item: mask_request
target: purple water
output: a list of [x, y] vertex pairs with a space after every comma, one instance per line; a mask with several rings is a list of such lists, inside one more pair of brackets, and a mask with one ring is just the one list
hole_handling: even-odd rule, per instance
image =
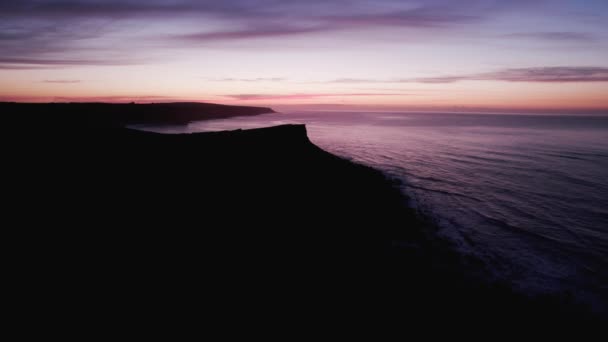
[[151, 130], [170, 133], [196, 132], [253, 128], [290, 123], [306, 123], [311, 141], [327, 151], [377, 168], [404, 181], [403, 190], [411, 199], [411, 205], [428, 217], [432, 217], [440, 228], [438, 234], [454, 242], [462, 253], [471, 253], [483, 259], [498, 277], [529, 293], [571, 292], [576, 298], [602, 306], [608, 289], [608, 116], [581, 116], [465, 114], [322, 112], [292, 112], [191, 123], [187, 126], [146, 128]]

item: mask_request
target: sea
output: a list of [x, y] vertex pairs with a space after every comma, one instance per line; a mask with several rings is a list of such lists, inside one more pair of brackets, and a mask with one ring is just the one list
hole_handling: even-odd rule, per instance
[[437, 237], [449, 240], [458, 251], [482, 259], [496, 280], [509, 282], [513, 288], [531, 295], [556, 294], [570, 297], [604, 311], [608, 290], [608, 115], [559, 115], [448, 113], [355, 112], [336, 111], [295, 111], [197, 122], [182, 126], [148, 127], [143, 129], [166, 133], [184, 133], [244, 129], [296, 123], [306, 125], [309, 138], [316, 145], [336, 155], [379, 169], [390, 177], [401, 180], [401, 189], [408, 198], [411, 206], [437, 226]]

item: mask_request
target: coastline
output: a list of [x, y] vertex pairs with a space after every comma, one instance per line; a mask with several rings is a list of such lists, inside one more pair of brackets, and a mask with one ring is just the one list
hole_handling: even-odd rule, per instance
[[67, 126], [86, 125], [95, 127], [108, 126], [121, 127], [127, 125], [147, 124], [166, 125], [175, 125], [186, 124], [192, 121], [226, 118], [238, 116], [245, 116], [274, 113], [273, 109], [265, 107], [237, 106], [222, 105], [209, 103], [179, 102], [171, 103], [128, 104], [114, 103], [28, 103], [0, 102], [0, 112], [6, 113], [3, 118], [5, 120], [14, 118], [18, 121], [31, 121], [33, 125], [37, 121], [52, 126], [56, 126], [60, 123]]
[[[309, 140], [304, 125], [289, 125], [258, 129], [189, 134], [165, 135], [105, 125], [67, 125], [60, 119], [52, 126], [27, 123], [28, 130], [8, 133], [4, 138], [23, 142], [15, 153], [12, 193], [18, 205], [12, 212], [34, 227], [54, 227], [38, 232], [31, 242], [35, 252], [29, 262], [37, 264], [39, 272], [61, 283], [78, 278], [88, 280], [78, 293], [85, 295], [120, 281], [124, 286], [104, 294], [103, 299], [113, 302], [126, 300], [124, 288], [132, 288], [130, 300], [144, 301], [155, 293], [170, 293], [187, 299], [208, 285], [214, 295], [205, 299], [213, 303], [215, 295], [223, 294], [230, 303], [237, 304], [282, 306], [287, 298], [291, 309], [301, 306], [326, 307], [345, 315], [384, 311], [391, 307], [408, 307], [403, 316], [447, 320], [464, 314], [467, 319], [511, 319], [582, 320], [589, 318], [583, 309], [574, 306], [567, 298], [527, 298], [500, 284], [487, 284], [477, 279], [475, 260], [463, 260], [443, 242], [432, 237], [431, 226], [405, 205], [405, 197], [380, 171], [342, 159], [320, 149]], [[42, 252], [48, 260], [39, 260]]]

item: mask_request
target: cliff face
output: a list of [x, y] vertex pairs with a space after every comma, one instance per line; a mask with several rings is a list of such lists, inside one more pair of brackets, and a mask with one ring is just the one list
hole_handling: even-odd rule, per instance
[[54, 128], [60, 122], [64, 125], [74, 125], [79, 128], [85, 125], [91, 125], [96, 127], [113, 125], [120, 126], [131, 124], [184, 124], [191, 121], [224, 118], [236, 116], [248, 116], [275, 112], [270, 108], [260, 107], [232, 106], [203, 103], [171, 103], [149, 104], [120, 104], [98, 103], [53, 103], [49, 104], [17, 103], [0, 103], [0, 113], [2, 113], [2, 120], [10, 120], [16, 117], [16, 122], [23, 122], [24, 118], [29, 117], [32, 122], [36, 121]]
[[[9, 185], [5, 192], [13, 205], [10, 211], [22, 227], [36, 227], [28, 242], [29, 271], [33, 269], [49, 282], [78, 279], [86, 284], [81, 291], [97, 291], [106, 300], [142, 300], [159, 291], [187, 297], [206, 290], [213, 298], [220, 293], [231, 297], [228, 301], [254, 301], [260, 298], [279, 304], [281, 297], [333, 279], [344, 285], [360, 272], [371, 270], [394, 227], [388, 224], [402, 209], [400, 195], [379, 172], [341, 159], [319, 149], [309, 141], [304, 125], [288, 125], [255, 130], [177, 135], [165, 135], [120, 128], [93, 128], [76, 130], [71, 127], [22, 131], [12, 136], [11, 141], [20, 145], [19, 152], [10, 156]], [[120, 292], [102, 292], [117, 282], [122, 283]], [[318, 291], [328, 294], [338, 290], [337, 283]], [[292, 297], [296, 301], [312, 299], [316, 294]]]
[[[346, 222], [366, 220], [372, 223], [387, 216], [395, 206], [401, 206], [399, 192], [391, 187], [380, 173], [364, 166], [356, 165], [325, 152], [310, 142], [304, 125], [287, 125], [269, 128], [193, 134], [167, 135], [121, 128], [85, 128], [77, 130], [72, 128], [48, 127], [20, 132], [19, 140], [33, 143], [28, 146], [23, 145], [19, 155], [28, 166], [23, 172], [29, 174], [24, 185], [36, 193], [48, 187], [42, 194], [54, 197], [57, 192], [68, 194], [74, 191], [63, 208], [72, 208], [69, 212], [59, 211], [69, 221], [84, 213], [83, 220], [93, 216], [99, 220], [116, 219], [124, 220], [135, 219], [141, 222], [135, 225], [149, 229], [144, 223], [148, 218], [155, 222], [161, 219], [171, 226], [178, 226], [177, 222], [207, 225], [211, 218], [248, 225], [255, 221], [264, 221], [263, 227], [271, 227], [270, 222], [291, 224], [290, 220], [296, 217], [296, 222], [315, 221], [326, 215], [325, 225], [335, 219], [341, 223], [328, 230], [314, 224], [300, 233], [321, 229], [325, 235], [340, 231]], [[48, 198], [48, 203], [53, 207], [59, 199]], [[73, 197], [87, 200], [72, 202]], [[100, 202], [103, 197], [111, 200]]]

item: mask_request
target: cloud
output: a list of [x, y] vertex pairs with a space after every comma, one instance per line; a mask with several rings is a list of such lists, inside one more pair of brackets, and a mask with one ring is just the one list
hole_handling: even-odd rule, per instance
[[385, 81], [373, 79], [350, 78], [349, 78], [341, 78], [333, 80], [332, 80], [326, 83], [343, 83], [347, 84], [354, 83], [388, 83]]
[[114, 30], [111, 26], [95, 22], [90, 22], [76, 18], [55, 21], [34, 19], [27, 15], [15, 17], [4, 15], [0, 7], [0, 52], [0, 69], [11, 70], [63, 68], [71, 66], [92, 65], [129, 65], [141, 63], [132, 57], [119, 56], [118, 46], [107, 41], [103, 44], [93, 45], [92, 42], [109, 34]]
[[0, 57], [0, 70], [33, 70], [52, 69], [65, 68], [79, 66], [121, 66], [138, 64], [138, 61], [134, 60], [108, 59], [110, 60], [79, 58], [81, 59], [57, 58], [26, 58], [10, 57], [6, 58]]
[[17, 1], [6, 1], [0, 4], [0, 16], [26, 16], [32, 18], [47, 18], [58, 19], [80, 17], [121, 19], [127, 17], [142, 17], [161, 16], [165, 18], [190, 15], [197, 16], [210, 16], [234, 19], [262, 19], [260, 23], [271, 20], [275, 17], [292, 18], [290, 19], [317, 18], [346, 22], [419, 25], [424, 25], [467, 20], [473, 16], [467, 13], [473, 10], [471, 6], [453, 5], [450, 1], [438, 0], [403, 0], [398, 3], [392, 0], [378, 0], [374, 2], [375, 13], [369, 13], [369, 0], [310, 0], [304, 3], [299, 0], [231, 0], [218, 1], [214, 0], [150, 0], [146, 1], [130, 0], [106, 0], [102, 1], [80, 0], [21, 0]]
[[42, 66], [22, 65], [14, 65], [8, 64], [6, 65], [0, 64], [0, 70], [35, 70], [48, 69], [48, 67]]
[[524, 39], [528, 39], [550, 41], [575, 42], [589, 42], [596, 41], [596, 36], [590, 33], [582, 32], [525, 32], [521, 33], [514, 33], [501, 36], [507, 38]]
[[[339, 31], [360, 31], [391, 28], [401, 30], [416, 29], [448, 33], [453, 29], [493, 18], [501, 11], [529, 9], [531, 1], [518, 0], [507, 1], [485, 0], [450, 1], [446, 0], [334, 0], [310, 0], [305, 2], [298, 0], [143, 0], [21, 0], [0, 2], [0, 49], [3, 59], [11, 59], [12, 63], [0, 60], [0, 69], [19, 69], [47, 67], [66, 67], [70, 65], [107, 65], [138, 64], [146, 62], [148, 58], [135, 58], [135, 56], [148, 53], [154, 48], [175, 47], [197, 48], [202, 44], [217, 44], [223, 42], [237, 42], [266, 38], [286, 38]], [[520, 38], [526, 37], [555, 40], [583, 40], [584, 35], [565, 32], [541, 32], [537, 33], [519, 33]], [[392, 31], [394, 41], [399, 41], [401, 32]]]
[[608, 68], [604, 67], [563, 67], [544, 67], [516, 68], [504, 69], [492, 72], [463, 75], [454, 75], [427, 77], [392, 79], [368, 79], [342, 78], [329, 81], [324, 83], [415, 83], [438, 84], [446, 84], [464, 81], [489, 81], [522, 82], [559, 83], [580, 82], [608, 82]]
[[506, 69], [492, 72], [469, 75], [419, 78], [410, 81], [425, 83], [452, 83], [460, 81], [472, 80], [489, 81], [522, 82], [564, 83], [573, 82], [608, 82], [608, 68], [600, 67], [537, 67], [533, 68], [518, 68]]
[[[379, 0], [374, 3], [373, 11], [369, 11], [369, 2], [365, 0], [336, 0], [332, 1], [310, 0], [305, 3], [294, 0], [258, 0], [254, 2], [247, 0], [226, 0], [222, 1], [194, 0], [169, 1], [157, 0], [142, 1], [124, 0], [91, 1], [85, 0], [40, 1], [34, 0], [22, 0], [0, 4], [0, 17], [14, 19], [17, 25], [0, 28], [0, 41], [32, 39], [66, 27], [74, 28], [73, 23], [135, 20], [146, 21], [150, 19], [162, 19], [167, 22], [180, 23], [199, 23], [209, 19], [223, 20], [230, 29], [208, 30], [196, 31], [196, 25], [183, 25], [191, 29], [156, 37], [160, 40], [190, 42], [229, 41], [270, 37], [282, 37], [356, 28], [361, 29], [380, 27], [402, 27], [406, 28], [419, 27], [443, 27], [470, 22], [481, 18], [482, 14], [470, 14], [470, 9], [439, 0], [424, 2], [416, 0], [406, 0], [396, 3], [391, 0]], [[75, 40], [77, 35], [99, 33], [94, 29], [73, 29], [70, 36], [64, 36], [63, 40]], [[28, 26], [34, 22], [47, 24], [45, 29], [22, 32], [24, 22], [29, 22]]]
[[369, 79], [347, 78], [341, 78], [329, 81], [324, 83], [359, 84], [382, 83], [448, 83], [452, 83], [458, 81], [465, 80], [468, 78], [465, 76], [441, 76], [439, 77], [429, 77], [419, 78], [383, 79]]
[[[281, 7], [282, 11], [268, 17], [262, 17], [255, 20], [245, 20], [241, 28], [237, 29], [197, 32], [186, 34], [171, 35], [167, 38], [173, 41], [197, 42], [224, 41], [290, 36], [352, 29], [356, 30], [384, 27], [417, 28], [441, 28], [475, 21], [481, 19], [481, 16], [465, 14], [460, 7], [448, 5], [438, 6], [420, 5], [404, 10], [396, 10], [392, 7], [382, 10], [386, 4], [381, 1], [377, 3], [377, 8], [382, 9], [374, 13], [368, 13], [368, 11], [356, 10], [357, 6], [345, 7], [335, 10], [333, 14], [322, 11], [314, 12], [314, 8], [319, 6], [315, 1], [310, 1], [310, 10], [299, 13], [288, 6]], [[280, 19], [287, 16], [290, 20]], [[350, 3], [358, 3], [356, 0]]]
[[441, 27], [470, 22], [481, 19], [480, 15], [473, 15], [462, 13], [456, 10], [451, 6], [422, 6], [411, 9], [398, 11], [392, 11], [370, 14], [364, 13], [328, 16], [323, 18], [333, 23], [335, 26], [348, 27], [377, 26], [388, 26], [424, 28], [433, 27]]
[[26, 14], [31, 17], [39, 17], [59, 18], [68, 16], [105, 17], [120, 17], [136, 15], [143, 15], [147, 16], [154, 15], [181, 14], [191, 12], [195, 10], [218, 11], [227, 11], [231, 9], [235, 9], [243, 2], [237, 1], [227, 1], [228, 5], [214, 4], [210, 1], [182, 1], [172, 2], [153, 0], [143, 2], [130, 0], [120, 1], [113, 0], [101, 1], [71, 0], [53, 1], [21, 0], [17, 1], [4, 3], [0, 5], [0, 13], [14, 16]]
[[421, 83], [436, 84], [451, 83], [473, 79], [474, 79], [474, 76], [441, 76], [437, 77], [427, 77], [412, 79], [404, 79], [397, 82], [402, 82], [406, 83], [415, 82]]
[[22, 65], [47, 66], [61, 66], [84, 65], [126, 65], [134, 63], [133, 61], [123, 60], [113, 60], [91, 59], [69, 59], [55, 58], [57, 59], [49, 58], [34, 58], [0, 57], [0, 65], [13, 65], [17, 66]]
[[79, 80], [43, 80], [42, 83], [61, 84], [75, 84], [80, 83], [83, 81]]
[[262, 38], [269, 37], [276, 37], [297, 35], [309, 33], [325, 31], [327, 29], [323, 26], [313, 27], [292, 27], [288, 25], [282, 26], [266, 26], [262, 25], [237, 30], [219, 31], [198, 33], [178, 35], [174, 35], [169, 38], [172, 40], [177, 40], [193, 42], [223, 41]]
[[402, 96], [409, 95], [402, 93], [348, 93], [334, 94], [312, 93], [302, 94], [241, 94], [223, 95], [226, 97], [237, 100], [242, 100], [246, 101], [251, 100], [301, 100], [321, 98], [334, 97], [356, 97], [379, 96]]
[[273, 78], [248, 78], [250, 79], [242, 78], [230, 78], [216, 79], [212, 79], [209, 81], [220, 82], [280, 82], [288, 80], [286, 79], [288, 78], [275, 77]]

